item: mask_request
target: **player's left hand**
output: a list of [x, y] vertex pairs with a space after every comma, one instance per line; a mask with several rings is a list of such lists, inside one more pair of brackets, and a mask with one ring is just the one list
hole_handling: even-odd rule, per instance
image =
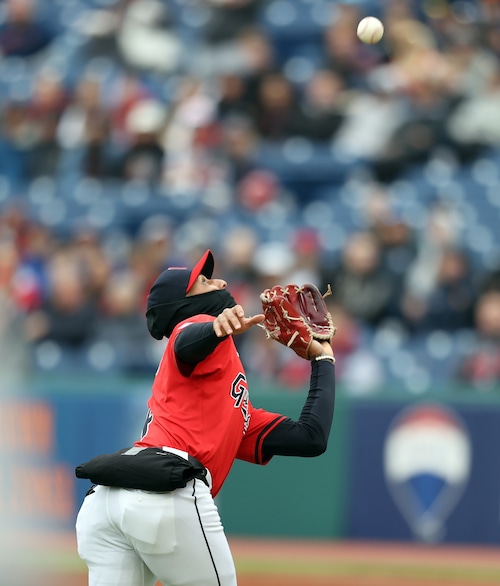
[[214, 330], [217, 337], [222, 337], [234, 334], [241, 334], [245, 332], [253, 326], [261, 323], [264, 319], [264, 314], [260, 314], [250, 317], [246, 317], [244, 310], [240, 304], [233, 307], [224, 309], [222, 313], [217, 316], [213, 323]]

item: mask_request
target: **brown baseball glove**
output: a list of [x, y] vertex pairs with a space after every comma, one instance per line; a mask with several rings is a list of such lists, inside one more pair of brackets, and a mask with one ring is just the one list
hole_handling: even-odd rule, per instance
[[323, 298], [332, 293], [329, 285], [326, 293], [323, 296], [314, 284], [305, 284], [301, 286], [294, 284], [289, 284], [284, 287], [276, 286], [261, 293], [260, 298], [265, 318], [261, 325], [266, 332], [267, 336], [290, 348], [302, 358], [309, 359], [309, 349], [313, 340], [324, 341], [330, 341], [334, 335], [336, 330], [330, 313]]

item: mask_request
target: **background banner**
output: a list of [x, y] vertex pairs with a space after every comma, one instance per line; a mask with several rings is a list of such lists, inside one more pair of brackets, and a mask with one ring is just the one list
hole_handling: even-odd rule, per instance
[[346, 502], [347, 510], [346, 536], [351, 538], [399, 540], [415, 540], [427, 542], [464, 542], [500, 543], [499, 503], [500, 499], [500, 464], [497, 446], [500, 442], [499, 407], [490, 405], [480, 406], [423, 402], [412, 404], [366, 402], [354, 406], [352, 410], [350, 436], [346, 444], [350, 447], [349, 470], [349, 497]]

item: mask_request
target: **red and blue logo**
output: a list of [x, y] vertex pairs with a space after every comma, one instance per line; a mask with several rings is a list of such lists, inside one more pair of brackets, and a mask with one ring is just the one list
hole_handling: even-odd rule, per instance
[[452, 409], [440, 405], [427, 404], [408, 407], [396, 418], [390, 427], [384, 444], [384, 472], [388, 488], [396, 504], [417, 539], [427, 542], [438, 542], [444, 538], [446, 521], [462, 496], [468, 481], [471, 467], [471, 446], [469, 434], [463, 422]]

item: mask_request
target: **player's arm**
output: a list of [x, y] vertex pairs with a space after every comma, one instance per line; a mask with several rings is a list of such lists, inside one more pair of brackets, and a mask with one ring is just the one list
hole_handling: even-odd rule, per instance
[[189, 376], [196, 365], [205, 359], [209, 354], [213, 352], [216, 348], [225, 338], [217, 336], [214, 330], [213, 322], [209, 322], [193, 323], [182, 330], [177, 337], [174, 344], [174, 350], [176, 357], [178, 367], [182, 374]]
[[333, 420], [335, 401], [335, 367], [333, 362], [327, 359], [323, 360], [316, 360], [312, 359], [311, 366], [310, 388], [298, 421], [287, 418], [280, 422], [263, 440], [262, 449], [263, 460], [267, 460], [275, 455], [309, 457], [318, 456], [326, 450]]
[[182, 330], [177, 337], [174, 344], [174, 349], [179, 369], [185, 376], [189, 376], [196, 365], [209, 356], [216, 348], [222, 342], [231, 334], [240, 334], [245, 332], [254, 325], [261, 322], [264, 316], [260, 314], [252, 317], [246, 317], [243, 309], [239, 304], [231, 308], [226, 308], [214, 321], [195, 323], [189, 325]]

